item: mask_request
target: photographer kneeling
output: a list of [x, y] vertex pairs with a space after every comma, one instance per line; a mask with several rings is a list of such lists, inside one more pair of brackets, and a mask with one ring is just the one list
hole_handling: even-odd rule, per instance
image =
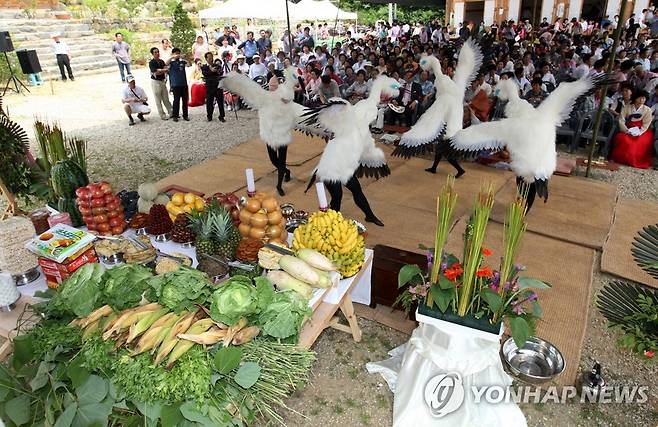
[[135, 124], [132, 114], [136, 113], [140, 121], [146, 121], [144, 115], [149, 114], [151, 110], [147, 102], [148, 97], [143, 89], [136, 85], [135, 78], [131, 75], [127, 75], [127, 85], [124, 87], [122, 95], [122, 101], [124, 104], [124, 110], [129, 118], [129, 125], [132, 126]]

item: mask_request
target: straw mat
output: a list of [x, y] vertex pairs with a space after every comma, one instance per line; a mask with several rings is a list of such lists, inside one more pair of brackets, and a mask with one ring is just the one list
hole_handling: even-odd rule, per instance
[[632, 243], [638, 232], [645, 226], [658, 223], [658, 204], [649, 202], [622, 198], [618, 202], [615, 211], [612, 229], [604, 246], [601, 261], [601, 270], [627, 279], [653, 287], [658, 289], [658, 281], [649, 275], [636, 264], [631, 253]]

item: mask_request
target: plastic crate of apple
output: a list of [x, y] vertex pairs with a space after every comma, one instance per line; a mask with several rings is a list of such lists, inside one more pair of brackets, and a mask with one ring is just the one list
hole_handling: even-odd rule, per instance
[[343, 277], [351, 277], [358, 273], [365, 261], [365, 241], [363, 236], [359, 234], [356, 224], [353, 220], [347, 219], [339, 212], [332, 210], [325, 212], [316, 212], [310, 216], [308, 223], [300, 226], [294, 230], [293, 249], [297, 250], [307, 248], [314, 249], [327, 257], [335, 264]]
[[247, 199], [239, 211], [239, 217], [240, 223], [238, 229], [242, 236], [260, 240], [279, 243], [286, 244], [288, 234], [285, 227], [285, 219], [275, 198], [263, 192], [258, 192], [252, 197]]
[[76, 202], [80, 211], [83, 216], [83, 220], [89, 231], [96, 232], [102, 235], [118, 235], [122, 234], [126, 227], [124, 209], [120, 197], [114, 194], [111, 185], [106, 182], [91, 183], [85, 187], [81, 187], [76, 190]]

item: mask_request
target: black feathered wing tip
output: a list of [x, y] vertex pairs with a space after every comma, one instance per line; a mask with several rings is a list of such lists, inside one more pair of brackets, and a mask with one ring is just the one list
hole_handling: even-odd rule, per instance
[[437, 144], [436, 147], [438, 154], [444, 158], [460, 160], [473, 161], [477, 159], [484, 154], [503, 150], [500, 149], [486, 149], [480, 148], [472, 150], [464, 150], [456, 148], [452, 145], [452, 139], [444, 139]]
[[546, 203], [548, 199], [548, 179], [535, 179], [534, 184], [535, 182], [536, 195], [537, 197], [542, 198], [544, 199], [544, 203]]
[[311, 177], [307, 186], [304, 192], [306, 194], [309, 190], [314, 184], [317, 178], [317, 169], [316, 169]]
[[639, 266], [653, 278], [658, 279], [658, 224], [644, 227], [635, 237], [633, 242], [631, 251], [635, 261]]
[[419, 145], [413, 146], [405, 145], [401, 143], [397, 145], [393, 152], [392, 151], [392, 156], [408, 159], [408, 158], [421, 156], [425, 154], [434, 152], [436, 143], [435, 140], [427, 143]]
[[313, 126], [319, 125], [318, 120], [320, 115], [325, 109], [337, 106], [344, 106], [350, 102], [344, 100], [340, 100], [336, 98], [332, 98], [326, 104], [322, 104], [318, 106], [314, 107], [306, 107], [305, 111], [301, 117], [305, 119], [299, 123], [306, 125]]
[[367, 166], [361, 163], [356, 172], [356, 178], [362, 178], [362, 177], [378, 179], [386, 177], [390, 175], [391, 173], [390, 169], [386, 163], [382, 165], [377, 167]]
[[597, 297], [597, 307], [601, 314], [613, 325], [633, 324], [633, 321], [627, 320], [628, 316], [641, 311], [637, 301], [639, 296], [641, 295], [654, 301], [654, 304], [658, 304], [658, 290], [652, 290], [647, 287], [619, 281], [614, 281], [605, 285]]
[[313, 137], [317, 137], [322, 139], [326, 142], [333, 138], [333, 133], [319, 127], [299, 124], [295, 126], [294, 130], [295, 130], [307, 136]]

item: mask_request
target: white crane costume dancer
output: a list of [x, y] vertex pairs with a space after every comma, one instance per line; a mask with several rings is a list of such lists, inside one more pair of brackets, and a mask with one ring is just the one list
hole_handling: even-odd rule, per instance
[[342, 198], [342, 186], [345, 185], [352, 193], [356, 204], [366, 215], [365, 221], [381, 226], [385, 225], [374, 215], [357, 178], [364, 176], [378, 178], [388, 176], [390, 172], [383, 151], [376, 147], [368, 126], [377, 116], [377, 106], [382, 94], [393, 97], [397, 96], [400, 86], [398, 82], [386, 76], [380, 76], [374, 82], [368, 97], [352, 106], [348, 101], [338, 98], [331, 98], [328, 104], [315, 108], [308, 108], [303, 123], [311, 125], [319, 125], [333, 134], [326, 147], [314, 172], [309, 189], [316, 177], [325, 183], [331, 196], [330, 209], [340, 210]]
[[557, 155], [555, 145], [556, 127], [568, 118], [578, 98], [592, 92], [606, 81], [607, 75], [596, 77], [588, 76], [572, 82], [563, 82], [536, 108], [519, 97], [518, 86], [511, 80], [502, 80], [498, 83], [499, 99], [508, 102], [504, 109], [507, 118], [497, 121], [482, 123], [457, 132], [451, 142], [452, 148], [462, 151], [476, 151], [506, 148], [510, 156], [510, 166], [517, 176], [517, 186], [529, 184], [528, 211], [532, 206], [536, 195], [548, 201], [548, 182], [556, 168]]
[[278, 173], [277, 190], [281, 196], [285, 195], [282, 185], [284, 178], [286, 182], [290, 180], [290, 170], [286, 168], [287, 147], [292, 139], [292, 130], [298, 123], [304, 107], [293, 102], [295, 85], [298, 81], [295, 67], [288, 67], [285, 71], [285, 82], [274, 91], [268, 91], [245, 75], [234, 72], [229, 73], [222, 81], [222, 86], [227, 90], [240, 96], [251, 108], [258, 110], [260, 139], [266, 144], [270, 160], [277, 169]]
[[[415, 125], [407, 132], [402, 135], [400, 143], [393, 153], [393, 155], [407, 158], [420, 155], [431, 150], [440, 143], [440, 138], [449, 139], [463, 127], [463, 116], [464, 94], [467, 87], [471, 84], [482, 64], [482, 54], [480, 48], [471, 38], [461, 48], [453, 79], [442, 73], [440, 61], [435, 57], [424, 55], [420, 61], [420, 65], [423, 70], [430, 71], [435, 75], [436, 99], [430, 108], [423, 113]], [[425, 170], [434, 173], [441, 158], [440, 150], [436, 150], [434, 166]], [[454, 158], [449, 158], [449, 162], [458, 170], [458, 177], [463, 175], [464, 171]]]

